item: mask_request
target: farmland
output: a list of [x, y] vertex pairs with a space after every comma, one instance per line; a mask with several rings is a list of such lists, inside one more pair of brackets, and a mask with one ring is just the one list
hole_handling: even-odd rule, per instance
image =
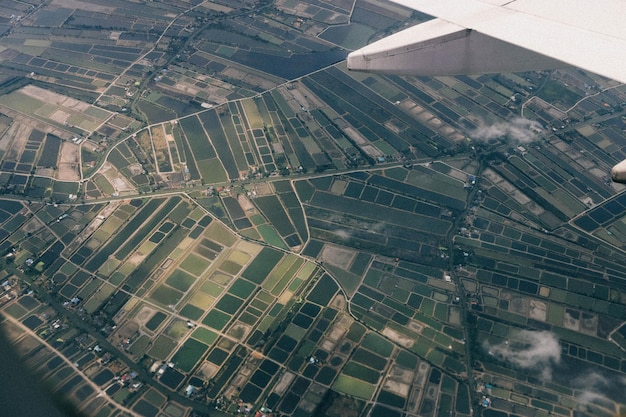
[[55, 397], [86, 417], [141, 416], [187, 417], [206, 415], [417, 417], [611, 416], [624, 414], [626, 326], [626, 199], [623, 186], [609, 182], [609, 167], [626, 157], [625, 87], [581, 70], [439, 77], [382, 76], [348, 71], [343, 60], [349, 51], [426, 17], [389, 1], [179, 1], [98, 3], [79, 0], [68, 2], [5, 2], [0, 21], [0, 328], [19, 357]]

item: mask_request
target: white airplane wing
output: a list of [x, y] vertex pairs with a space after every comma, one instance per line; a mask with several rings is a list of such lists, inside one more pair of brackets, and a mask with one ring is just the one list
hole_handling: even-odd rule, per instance
[[626, 1], [620, 0], [391, 0], [401, 5], [437, 17], [435, 19], [404, 30], [349, 54], [348, 65], [349, 69], [391, 74], [424, 75], [443, 75], [551, 69], [566, 66], [576, 66], [621, 82], [626, 82]]

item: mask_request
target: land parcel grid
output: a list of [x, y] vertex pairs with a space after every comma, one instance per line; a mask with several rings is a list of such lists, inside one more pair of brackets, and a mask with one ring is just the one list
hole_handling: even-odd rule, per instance
[[[273, 130], [272, 126], [266, 123], [271, 121], [268, 108], [265, 101], [268, 96], [264, 95], [263, 98], [259, 97], [249, 100], [242, 100], [241, 105], [250, 129], [247, 133], [249, 139], [248, 143], [253, 152], [258, 157], [258, 164], [260, 172], [266, 172], [270, 173], [276, 171], [280, 168], [285, 168], [286, 160], [282, 151], [282, 145], [275, 141], [271, 143]], [[280, 162], [280, 166], [276, 163], [275, 158]]]
[[[220, 71], [217, 77], [239, 81], [233, 84], [249, 88], [257, 92], [266, 91], [283, 81], [300, 77], [308, 73], [335, 63], [345, 58], [345, 53], [293, 26], [302, 24], [295, 21], [300, 12], [292, 17], [272, 10], [258, 10], [263, 19], [252, 19], [244, 15], [235, 17], [227, 22], [207, 26], [197, 36], [197, 49], [204, 53], [196, 53], [192, 62], [199, 67], [206, 67], [210, 71]], [[338, 23], [329, 18], [321, 27]], [[216, 61], [229, 68], [216, 67], [215, 63], [210, 61]], [[336, 7], [332, 5], [333, 13]]]
[[[188, 212], [187, 202], [178, 197], [164, 199], [156, 199], [146, 203], [140, 210], [136, 208], [142, 205], [142, 200], [132, 200], [130, 204], [112, 204], [102, 210], [98, 217], [92, 220], [90, 227], [98, 227], [82, 245], [69, 245], [64, 252], [70, 261], [61, 268], [62, 272], [54, 274], [55, 283], [60, 286], [59, 293], [68, 298], [78, 297], [83, 300], [85, 308], [91, 311], [97, 311], [107, 301], [106, 312], [115, 312], [128, 297], [127, 293], [139, 290], [137, 294], [141, 294], [152, 281], [151, 277], [141, 274], [140, 270], [148, 265], [165, 250], [172, 241], [177, 241], [181, 238], [176, 223], [167, 217], [173, 212], [182, 210]], [[124, 291], [109, 300], [108, 297], [122, 282]]]
[[[331, 242], [367, 251], [427, 264], [441, 265], [439, 247], [451, 227], [453, 214], [465, 207], [465, 191], [463, 182], [431, 170], [419, 167], [421, 172], [399, 168], [378, 173], [357, 173], [339, 177], [324, 177], [296, 182], [296, 188], [306, 212], [312, 240], [302, 253], [311, 256], [318, 256], [322, 247], [317, 242]], [[410, 183], [398, 181], [398, 177], [406, 178], [413, 175], [430, 179], [423, 184], [416, 180]]]
[[[154, 170], [154, 166], [149, 164], [149, 160], [142, 155], [143, 151], [133, 146], [137, 143], [134, 139], [133, 142], [126, 141], [119, 144], [111, 151], [109, 160], [125, 177], [138, 186], [142, 186], [141, 191], [146, 190], [145, 187], [151, 179], [149, 176]], [[146, 166], [146, 170], [139, 161], [139, 157]]]
[[229, 179], [239, 179], [241, 175], [239, 171], [227, 138], [220, 121], [221, 117], [226, 117], [225, 113], [221, 115], [215, 110], [210, 110], [200, 113], [198, 116], [213, 146], [217, 156], [227, 174]]
[[[136, 34], [146, 27], [152, 26], [156, 31], [162, 31], [170, 21], [172, 16], [181, 13], [184, 9], [168, 5], [158, 9], [148, 6], [140, 10], [131, 3], [121, 3], [118, 7], [102, 5], [83, 4], [79, 2], [65, 7], [54, 6], [37, 9], [29, 19], [24, 19], [18, 30], [12, 32], [10, 41], [21, 54], [12, 57], [6, 65], [48, 80], [63, 88], [75, 88], [86, 94], [108, 87], [117, 74], [121, 73], [143, 54], [151, 48], [155, 39], [147, 37], [137, 39]], [[104, 105], [113, 101], [107, 96], [108, 100], [102, 100]], [[50, 32], [58, 33], [58, 36], [49, 37]], [[123, 97], [123, 91], [119, 96]]]
[[[592, 208], [572, 220], [565, 239], [558, 228], [551, 234], [547, 228], [561, 224], [558, 215], [562, 210], [544, 203], [538, 208], [546, 212], [523, 210], [519, 197], [511, 183], [504, 185], [504, 180], [488, 172], [487, 193], [484, 205], [476, 211], [472, 231], [455, 237], [455, 243], [471, 256], [459, 273], [464, 287], [471, 295], [472, 312], [477, 322], [477, 339], [482, 341], [481, 359], [487, 372], [485, 377], [490, 380], [501, 379], [515, 383], [498, 392], [497, 397], [559, 413], [577, 402], [574, 380], [589, 369], [610, 373], [617, 369], [626, 369], [620, 342], [613, 338], [626, 315], [625, 297], [626, 283], [623, 278], [624, 254], [588, 233], [601, 235], [622, 217], [623, 199], [618, 196]], [[545, 336], [545, 340], [557, 343], [561, 363], [567, 364], [551, 382], [544, 385], [542, 400], [537, 400], [528, 389], [533, 384], [533, 367], [511, 366], [488, 352], [507, 344], [515, 346], [523, 338], [527, 341], [538, 336]], [[514, 227], [509, 220], [514, 215], [546, 228]], [[607, 392], [606, 406], [610, 410], [623, 400]], [[506, 199], [497, 197], [497, 190], [507, 190]], [[514, 167], [520, 161], [512, 161]], [[498, 402], [495, 408], [502, 409]]]
[[242, 175], [248, 175], [254, 171], [262, 171], [262, 165], [257, 148], [251, 126], [255, 126], [257, 130], [263, 127], [264, 123], [270, 122], [268, 118], [261, 120], [257, 110], [254, 104], [257, 100], [247, 99], [229, 103], [228, 112], [220, 115], [220, 121], [223, 127], [238, 168]]
[[357, 291], [351, 300], [351, 310], [361, 321], [396, 343], [454, 375], [460, 375], [467, 371], [462, 359], [465, 354], [461, 316], [461, 311], [455, 298], [455, 286], [443, 279], [441, 269], [403, 261], [395, 263], [375, 260], [371, 265]]
[[352, 130], [346, 130], [355, 146], [370, 158], [375, 159], [400, 152], [405, 152], [413, 147], [428, 156], [439, 155], [439, 148], [449, 148], [454, 145], [455, 141], [443, 135], [427, 126], [421, 121], [398, 106], [394, 106], [389, 100], [368, 88], [364, 88], [362, 84], [338, 68], [333, 67], [304, 78], [302, 82], [308, 89], [330, 107], [333, 113], [337, 115], [352, 126]]
[[[273, 183], [276, 194], [284, 207], [293, 225], [295, 226], [300, 242], [306, 242], [308, 239], [308, 230], [303, 208], [291, 182], [287, 181], [278, 181]], [[286, 242], [295, 241], [296, 237], [288, 236], [286, 238]]]
[[[113, 340], [126, 340], [123, 336], [138, 325], [154, 341], [151, 345], [142, 343], [143, 336], [136, 340], [131, 337], [129, 349], [137, 358], [145, 354], [156, 360], [170, 360], [176, 365], [160, 382], [175, 390], [186, 378], [195, 376], [204, 380], [214, 376], [218, 369], [215, 362], [227, 351], [245, 355], [237, 346], [254, 346], [262, 338], [264, 333], [278, 327], [296, 301], [303, 288], [312, 277], [318, 274], [316, 265], [294, 255], [288, 255], [274, 249], [238, 239], [234, 234], [219, 223], [201, 219], [195, 227], [190, 217], [178, 219], [179, 229], [174, 228], [171, 218], [160, 226], [151, 224], [152, 238], [160, 232], [165, 240], [184, 227], [190, 232], [163, 250], [160, 245], [136, 270], [131, 272], [125, 288], [138, 288], [135, 297], [130, 298], [116, 318], [120, 328], [111, 336]], [[157, 268], [141, 281], [130, 284], [139, 269], [149, 272], [147, 263]], [[146, 211], [155, 211], [155, 207], [148, 207], [149, 202], [140, 208], [134, 219]], [[138, 235], [134, 235], [128, 241], [137, 246]], [[114, 256], [126, 253], [124, 244]], [[142, 294], [146, 294], [149, 304], [142, 302]], [[156, 205], [164, 204], [163, 199], [157, 199]], [[137, 233], [148, 226], [144, 223]], [[170, 207], [169, 213], [178, 211]]]
[[[254, 309], [271, 309], [258, 328], [247, 341], [248, 345], [259, 350], [242, 356], [242, 350], [221, 340], [207, 358], [207, 371], [220, 364], [222, 368], [215, 376], [215, 382], [208, 394], [210, 398], [217, 398], [219, 394], [228, 395], [232, 392], [239, 392], [238, 397], [245, 401], [253, 403], [265, 401], [274, 408], [283, 397], [284, 399], [279, 408], [286, 411], [295, 409], [300, 399], [311, 384], [309, 380], [315, 374], [309, 374], [304, 378], [295, 376], [300, 367], [307, 364], [306, 357], [320, 339], [320, 330], [316, 331], [309, 339], [304, 336], [315, 328], [316, 321], [318, 329], [326, 329], [337, 314], [337, 310], [323, 308], [313, 302], [304, 302], [301, 297], [293, 297], [301, 283], [288, 283], [288, 289], [277, 298], [262, 289], [256, 296], [248, 308], [252, 313]], [[314, 280], [320, 276], [314, 264], [306, 262], [302, 268], [293, 268], [293, 259], [285, 258], [277, 268], [298, 270], [297, 275], [308, 282], [310, 276]], [[312, 298], [325, 305], [330, 302], [339, 287], [323, 278], [314, 287], [322, 286], [322, 290]], [[324, 393], [318, 392], [313, 401], [317, 405], [321, 400]], [[266, 280], [261, 286], [277, 288]], [[233, 377], [234, 372], [241, 363], [243, 358], [247, 359]], [[297, 348], [300, 340], [305, 347], [304, 351]], [[275, 261], [275, 255], [270, 252], [265, 252], [265, 256], [271, 256]], [[289, 386], [291, 382], [297, 382], [293, 389]], [[265, 327], [263, 322], [269, 322], [270, 327]], [[273, 300], [278, 300], [272, 308]], [[301, 258], [298, 263], [303, 264]], [[276, 273], [275, 269], [270, 276]]]
[[112, 116], [112, 112], [91, 105], [87, 103], [33, 85], [29, 85], [2, 97], [0, 104], [5, 105], [10, 108], [61, 129], [77, 134], [88, 134], [92, 132]]
[[274, 195], [262, 196], [257, 197], [252, 200], [254, 203], [273, 226], [287, 244], [292, 247], [300, 245], [301, 241], [298, 237], [294, 226], [281, 203], [278, 197]]
[[[69, 194], [77, 194], [78, 188], [73, 186], [72, 191], [65, 191], [65, 186], [60, 183], [55, 187], [54, 180], [65, 182], [78, 181], [80, 177], [81, 156], [79, 150], [79, 142], [106, 123], [114, 115], [110, 111], [99, 108], [80, 100], [32, 85], [27, 85], [0, 98], [0, 105], [5, 113], [19, 117], [16, 121], [3, 135], [4, 151], [0, 158], [0, 167], [3, 171], [36, 175], [30, 183], [20, 180], [18, 174], [11, 181], [29, 195], [40, 198], [45, 195], [67, 201]], [[112, 129], [112, 133], [119, 130]]]
[[178, 120], [181, 127], [182, 127], [184, 135], [180, 141], [185, 141], [188, 147], [194, 156], [192, 157], [188, 154], [187, 165], [195, 164], [202, 180], [208, 183], [217, 183], [226, 181], [228, 178], [221, 161], [219, 159], [203, 125], [196, 115]]

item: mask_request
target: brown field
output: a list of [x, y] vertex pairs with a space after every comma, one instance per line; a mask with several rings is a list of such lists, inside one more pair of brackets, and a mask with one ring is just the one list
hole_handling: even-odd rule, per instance
[[157, 169], [162, 163], [166, 161], [171, 164], [168, 144], [162, 124], [151, 128], [152, 145], [153, 145], [155, 155], [157, 164]]
[[79, 168], [79, 146], [70, 142], [63, 142], [61, 146], [60, 153], [57, 179], [65, 181], [77, 181], [80, 179]]

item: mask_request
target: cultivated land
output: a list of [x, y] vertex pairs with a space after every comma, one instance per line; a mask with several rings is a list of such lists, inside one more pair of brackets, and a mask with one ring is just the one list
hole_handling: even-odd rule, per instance
[[626, 156], [626, 87], [578, 70], [437, 78], [385, 77], [348, 72], [343, 61], [348, 51], [424, 17], [385, 1], [223, 1], [97, 2], [94, 1], [7, 2], [0, 15], [0, 326], [21, 357], [53, 393], [85, 416], [213, 416], [218, 415], [420, 417], [614, 416], [626, 414], [623, 395], [626, 366], [626, 201], [622, 186], [609, 182], [608, 169]]

